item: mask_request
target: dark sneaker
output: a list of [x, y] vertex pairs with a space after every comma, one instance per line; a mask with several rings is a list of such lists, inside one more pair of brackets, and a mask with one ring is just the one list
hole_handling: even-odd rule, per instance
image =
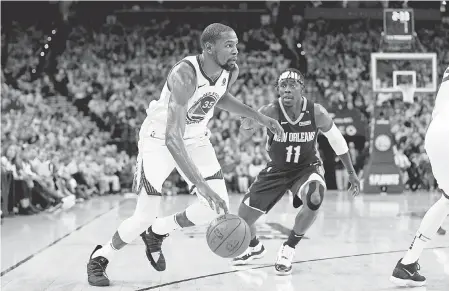
[[89, 261], [87, 265], [87, 269], [88, 281], [90, 285], [95, 286], [109, 286], [110, 282], [106, 274], [106, 269], [109, 262], [105, 257], [99, 256], [92, 259], [93, 254], [98, 250], [103, 247], [99, 244], [94, 250], [91, 255]]
[[248, 247], [248, 249], [241, 255], [237, 257], [236, 257], [232, 260], [232, 264], [237, 266], [240, 265], [245, 265], [249, 262], [255, 259], [259, 259], [263, 257], [266, 253], [266, 251], [262, 243], [259, 240], [259, 243], [254, 247]]
[[426, 278], [419, 274], [420, 266], [417, 262], [411, 264], [405, 265], [401, 263], [402, 258], [398, 262], [395, 268], [391, 277], [390, 276], [390, 281], [398, 286], [405, 287], [420, 287], [426, 285]]
[[146, 254], [148, 259], [153, 267], [158, 271], [164, 271], [166, 268], [166, 263], [165, 258], [162, 252], [161, 247], [163, 240], [169, 235], [160, 235], [153, 233], [151, 226], [147, 231], [142, 233], [141, 236], [146, 246]]

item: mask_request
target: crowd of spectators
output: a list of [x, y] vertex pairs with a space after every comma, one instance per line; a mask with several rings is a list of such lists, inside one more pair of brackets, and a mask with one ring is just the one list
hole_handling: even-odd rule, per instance
[[[108, 23], [97, 29], [75, 26], [69, 35], [66, 48], [58, 60], [58, 72], [53, 76], [44, 75], [36, 79], [23, 67], [37, 65], [38, 59], [33, 52], [43, 34], [35, 29], [16, 26], [6, 65], [2, 73], [2, 211], [27, 214], [70, 207], [92, 196], [118, 192], [131, 186], [138, 131], [146, 115], [145, 111], [150, 101], [158, 97], [168, 71], [183, 56], [200, 52], [198, 39], [202, 30], [187, 24], [173, 25], [168, 21], [153, 21], [148, 26], [125, 26], [110, 18]], [[276, 99], [275, 83], [278, 72], [295, 64], [283, 53], [285, 49], [292, 51], [299, 42], [306, 53], [306, 92], [311, 99], [321, 102], [328, 108], [336, 105], [357, 108], [367, 117], [371, 116], [376, 105], [370, 77], [370, 53], [379, 49], [381, 27], [363, 21], [347, 22], [337, 25], [330, 21], [319, 20], [301, 23], [285, 29], [279, 35], [268, 25], [238, 31], [240, 76], [230, 92], [254, 109]], [[432, 104], [428, 95], [419, 96], [419, 101], [411, 105], [404, 104], [393, 95], [383, 105], [393, 113], [393, 132], [397, 145], [397, 164], [403, 169], [408, 187], [413, 190], [420, 188], [432, 189], [431, 172], [422, 142], [429, 121]], [[241, 145], [238, 134], [239, 118], [223, 111], [217, 111], [217, 118], [212, 119], [209, 125], [213, 133], [211, 139], [218, 155], [229, 191], [243, 193], [268, 160], [264, 147], [264, 134], [262, 129], [253, 136], [251, 141]], [[449, 52], [440, 50], [449, 46], [449, 37], [437, 25], [434, 30], [421, 29], [417, 34], [429, 52], [438, 52], [438, 64], [448, 63]], [[174, 195], [187, 191], [185, 182], [174, 172], [163, 186], [163, 195]], [[419, 82], [429, 82], [429, 75], [421, 75]], [[354, 159], [360, 154], [352, 147]], [[438, 67], [439, 77], [444, 68]], [[339, 182], [345, 184], [344, 174]]]
[[20, 72], [23, 62], [36, 62], [31, 52], [33, 47], [32, 36], [37, 37], [41, 35], [31, 28], [27, 31], [18, 31], [17, 43], [13, 43], [5, 69], [2, 73], [1, 93], [2, 97], [1, 135], [2, 149], [1, 157], [2, 191], [2, 214], [33, 214], [44, 210], [52, 212], [70, 208], [76, 203], [88, 199], [93, 195], [102, 195], [119, 192], [122, 186], [131, 187], [125, 183], [120, 183], [119, 176], [126, 175], [132, 171], [123, 171], [129, 168], [133, 161], [125, 152], [118, 152], [116, 145], [108, 145], [110, 133], [101, 131], [95, 123], [80, 112], [64, 97], [59, 95], [49, 77], [45, 75], [33, 81], [30, 70]]

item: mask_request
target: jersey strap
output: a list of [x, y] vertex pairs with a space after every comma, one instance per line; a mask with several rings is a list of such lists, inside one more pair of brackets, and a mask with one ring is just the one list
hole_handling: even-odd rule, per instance
[[204, 71], [201, 65], [200, 59], [200, 55], [198, 55], [197, 54], [196, 59], [198, 66], [200, 72], [204, 78], [205, 79], [209, 82], [210, 86], [215, 86], [216, 82], [220, 79], [222, 75], [224, 70], [222, 70], [219, 76], [214, 80], [213, 80], [207, 76], [207, 75]]

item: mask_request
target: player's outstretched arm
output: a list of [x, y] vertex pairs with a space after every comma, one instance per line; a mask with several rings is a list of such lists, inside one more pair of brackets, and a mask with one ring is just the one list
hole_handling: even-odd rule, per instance
[[[253, 119], [249, 118], [243, 118], [240, 128], [239, 133], [240, 137], [239, 138], [241, 144], [245, 143], [249, 140], [250, 140], [257, 130], [258, 130], [263, 126]], [[268, 104], [261, 107], [258, 111], [260, 113], [271, 118], [276, 119], [275, 113], [276, 111], [272, 105]]]
[[[197, 187], [198, 193], [204, 197], [209, 203], [212, 208], [219, 212], [219, 208], [223, 208], [227, 213], [227, 207], [225, 201], [216, 193], [210, 188], [205, 180], [201, 175], [187, 151], [183, 138], [185, 131], [188, 106], [188, 102], [195, 92], [196, 86], [196, 78], [195, 71], [187, 64], [182, 62], [173, 70], [168, 78], [168, 83], [171, 89], [171, 94], [168, 106], [168, 111], [166, 131], [166, 137], [165, 144], [179, 167], [189, 180]], [[212, 206], [214, 202], [216, 207]]]
[[[227, 90], [216, 105], [219, 108], [236, 114], [243, 117], [250, 118], [256, 121], [262, 125], [266, 127], [275, 134], [279, 135], [283, 134], [283, 130], [279, 123], [275, 120], [262, 114], [259, 112], [241, 102], [237, 99]], [[235, 82], [239, 74], [239, 70], [237, 65], [231, 73], [231, 78], [229, 81], [229, 88]]]
[[347, 170], [349, 174], [349, 180], [351, 184], [350, 192], [354, 196], [358, 195], [360, 191], [360, 182], [354, 170], [348, 147], [346, 141], [343, 136], [339, 130], [335, 125], [331, 117], [325, 108], [319, 104], [315, 104], [315, 121], [317, 126], [328, 140], [334, 151], [339, 157]]

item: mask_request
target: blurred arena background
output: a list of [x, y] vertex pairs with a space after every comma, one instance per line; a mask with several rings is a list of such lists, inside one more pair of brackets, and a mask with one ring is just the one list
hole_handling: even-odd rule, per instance
[[[363, 181], [364, 193], [390, 195], [408, 190], [434, 191], [437, 187], [423, 145], [423, 138], [430, 119], [438, 83], [449, 62], [449, 16], [445, 1], [387, 1], [219, 2], [69, 2], [2, 2], [1, 172], [2, 217], [66, 210], [92, 197], [127, 193], [131, 186], [137, 150], [136, 144], [137, 134], [150, 101], [158, 97], [169, 69], [185, 55], [200, 53], [199, 36], [202, 29], [213, 21], [231, 25], [238, 32], [240, 76], [231, 92], [249, 106], [257, 108], [277, 98], [274, 86], [276, 75], [286, 67], [296, 67], [306, 75], [306, 97], [321, 103], [331, 112], [348, 142], [355, 167]], [[241, 145], [238, 140], [239, 119], [217, 109], [217, 118], [211, 120], [212, 140], [222, 166], [229, 191], [243, 194], [267, 161], [262, 130], [248, 143]], [[346, 172], [325, 139], [319, 138], [319, 146], [326, 170], [326, 180], [329, 189], [343, 190], [347, 188]], [[163, 193], [170, 196], [187, 194], [186, 184], [175, 171], [165, 183]]]
[[[354, 251], [396, 253], [400, 243], [404, 247], [419, 223], [417, 219], [437, 196], [437, 187], [424, 147], [424, 136], [431, 117], [435, 96], [444, 71], [449, 65], [449, 10], [446, 1], [410, 1], [186, 2], [163, 1], [147, 2], [91, 2], [79, 1], [7, 2], [1, 1], [1, 153], [2, 289], [15, 290], [86, 290], [85, 278], [80, 275], [94, 239], [103, 240], [121, 219], [131, 214], [130, 198], [137, 152], [138, 131], [146, 115], [145, 110], [151, 100], [158, 98], [170, 68], [183, 57], [201, 53], [199, 38], [202, 30], [210, 23], [218, 22], [232, 26], [238, 35], [240, 76], [230, 92], [250, 107], [257, 108], [278, 98], [274, 85], [279, 72], [289, 67], [298, 68], [306, 77], [306, 97], [321, 104], [328, 110], [347, 141], [355, 168], [362, 181], [363, 201], [347, 198], [348, 179], [346, 170], [324, 137], [319, 137], [319, 151], [324, 163], [326, 184], [330, 190], [327, 207], [311, 235], [334, 232], [332, 249], [322, 240], [315, 240], [300, 257], [312, 260], [326, 256], [354, 255]], [[222, 167], [233, 207], [242, 197], [268, 160], [263, 130], [259, 131], [245, 144], [239, 143], [240, 118], [217, 109], [210, 123], [213, 144]], [[134, 290], [139, 286], [145, 290], [172, 284], [176, 290], [178, 280], [225, 270], [224, 275], [210, 281], [215, 290], [243, 288], [223, 260], [214, 260], [209, 252], [194, 258], [192, 254], [172, 253], [178, 263], [159, 281], [158, 275], [150, 273], [153, 287], [148, 287], [147, 264], [139, 254], [133, 257], [132, 264], [145, 271], [139, 272], [119, 264], [113, 272], [126, 290]], [[374, 255], [351, 265], [353, 270], [322, 280], [322, 270], [341, 270], [341, 262], [332, 266], [301, 274], [311, 279], [300, 282], [315, 290], [355, 280], [354, 290], [361, 290], [367, 279], [382, 284], [395, 259]], [[189, 198], [187, 186], [175, 169], [163, 186], [164, 212], [180, 208]], [[262, 238], [275, 240], [286, 237], [285, 221], [292, 216], [283, 210], [278, 210], [279, 223], [261, 222]], [[200, 226], [173, 236], [189, 247], [204, 243], [204, 230]], [[433, 265], [433, 284], [443, 291], [448, 284], [438, 264]], [[64, 255], [68, 269], [49, 263], [52, 274], [44, 273], [42, 266]], [[99, 226], [94, 230], [87, 227], [56, 246], [52, 245], [93, 221]], [[183, 260], [190, 262], [198, 259], [197, 271], [182, 264]], [[353, 276], [368, 264], [372, 271]], [[123, 256], [128, 260], [135, 249], [130, 247]], [[434, 244], [440, 248], [443, 243], [437, 239]], [[41, 257], [29, 260], [45, 249]], [[434, 251], [441, 260], [443, 252]]]

